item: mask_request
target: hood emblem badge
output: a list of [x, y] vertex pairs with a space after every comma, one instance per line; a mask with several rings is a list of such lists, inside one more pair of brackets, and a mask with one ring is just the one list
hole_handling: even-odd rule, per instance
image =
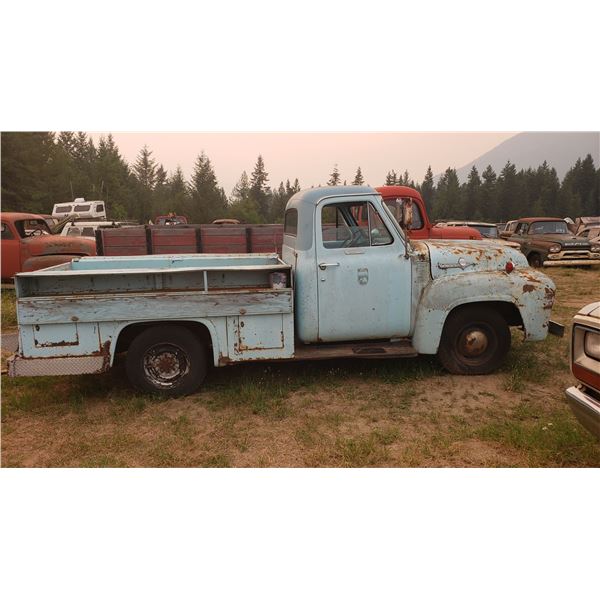
[[469, 263], [462, 257], [460, 258], [459, 258], [457, 263], [438, 263], [438, 265], [437, 265], [439, 269], [448, 269], [459, 268], [463, 270], [468, 266], [474, 263]]

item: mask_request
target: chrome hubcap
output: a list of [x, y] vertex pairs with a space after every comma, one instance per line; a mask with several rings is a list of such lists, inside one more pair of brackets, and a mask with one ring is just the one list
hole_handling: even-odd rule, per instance
[[185, 354], [182, 349], [177, 346], [170, 344], [160, 344], [147, 350], [144, 356], [143, 362], [143, 366], [146, 377], [154, 384], [160, 387], [171, 387], [176, 384], [178, 380], [189, 372], [189, 363]]
[[489, 342], [487, 336], [484, 331], [478, 329], [474, 329], [463, 333], [459, 342], [459, 348], [464, 357], [477, 357], [481, 355], [486, 351]]

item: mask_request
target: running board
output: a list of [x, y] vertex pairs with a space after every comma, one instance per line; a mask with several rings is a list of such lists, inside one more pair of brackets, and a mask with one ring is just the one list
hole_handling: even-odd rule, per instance
[[319, 360], [354, 357], [357, 358], [381, 358], [414, 357], [419, 355], [408, 340], [403, 340], [396, 342], [382, 342], [331, 344], [309, 345], [299, 344], [295, 349], [294, 360]]

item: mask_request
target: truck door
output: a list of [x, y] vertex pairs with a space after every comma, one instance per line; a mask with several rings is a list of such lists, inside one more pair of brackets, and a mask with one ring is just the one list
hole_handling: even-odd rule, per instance
[[13, 277], [15, 273], [21, 270], [20, 259], [21, 261], [20, 250], [20, 238], [7, 222], [1, 222], [1, 277], [3, 280]]
[[[345, 202], [335, 197], [316, 206], [315, 230], [317, 287], [318, 291], [318, 322], [319, 340], [325, 342], [371, 339], [388, 339], [408, 335], [410, 327], [411, 287], [411, 262], [405, 258], [404, 243], [385, 215], [378, 213], [376, 197], [368, 199], [349, 199]], [[365, 215], [368, 219], [357, 220], [356, 215]]]

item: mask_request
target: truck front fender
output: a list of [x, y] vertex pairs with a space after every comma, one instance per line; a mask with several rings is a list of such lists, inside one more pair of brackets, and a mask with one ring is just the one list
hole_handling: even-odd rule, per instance
[[416, 314], [412, 343], [417, 352], [424, 354], [433, 354], [437, 353], [446, 319], [453, 309], [468, 304], [497, 303], [507, 303], [515, 307], [519, 311], [526, 340], [544, 340], [548, 332], [548, 324], [555, 294], [555, 286], [550, 278], [532, 269], [522, 269], [509, 274], [503, 271], [458, 274], [441, 277], [430, 282], [422, 292]]

